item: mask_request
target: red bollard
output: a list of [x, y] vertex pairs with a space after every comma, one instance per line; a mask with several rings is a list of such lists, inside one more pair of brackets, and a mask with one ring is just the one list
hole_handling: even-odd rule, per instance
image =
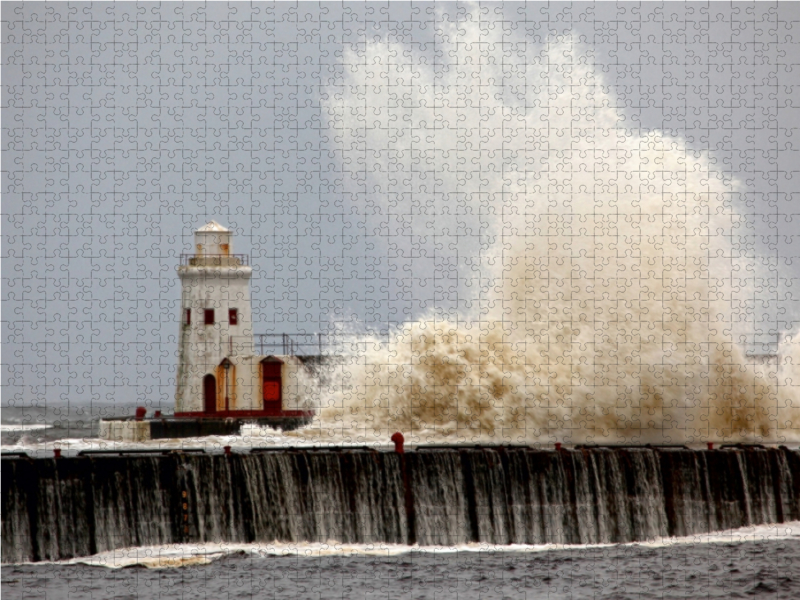
[[145, 407], [137, 407], [136, 409], [135, 416], [135, 420], [137, 421], [141, 421], [145, 418], [147, 410]]
[[224, 446], [224, 452], [226, 456], [230, 456], [231, 454], [231, 446]]
[[555, 449], [556, 451], [560, 451], [562, 448], [562, 444], [560, 443], [555, 443]]
[[154, 414], [154, 418], [161, 418], [162, 416], [162, 414], [160, 410], [156, 410]]
[[404, 454], [404, 436], [400, 432], [396, 432], [391, 436], [391, 440], [395, 446], [395, 452], [399, 454]]
[[709, 450], [713, 450], [714, 448], [714, 443], [712, 442], [707, 442], [707, 449]]
[[61, 458], [61, 449], [56, 448], [54, 449], [53, 450], [54, 454], [54, 458], [57, 459]]

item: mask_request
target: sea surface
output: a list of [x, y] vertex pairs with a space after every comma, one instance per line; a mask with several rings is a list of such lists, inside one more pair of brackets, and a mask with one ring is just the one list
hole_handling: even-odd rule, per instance
[[402, 550], [377, 547], [355, 551], [331, 545], [326, 552], [311, 544], [304, 548], [215, 550], [212, 555], [163, 553], [159, 561], [155, 554], [126, 566], [103, 566], [95, 559], [93, 564], [63, 563], [7, 565], [2, 566], [2, 595], [4, 599], [159, 599], [164, 600], [241, 598], [276, 599], [459, 599], [463, 600], [524, 599], [646, 599], [749, 598], [800, 599], [800, 538], [729, 542], [718, 541], [619, 545], [532, 550], [484, 548]]
[[[70, 561], [29, 564], [4, 564], [0, 567], [2, 599], [192, 599], [196, 598], [333, 599], [575, 599], [768, 598], [793, 600], [800, 597], [800, 522], [685, 538], [669, 538], [655, 543], [554, 547], [502, 547], [474, 544], [452, 548], [422, 548], [381, 544], [370, 546], [345, 546], [336, 542], [291, 544], [209, 544], [125, 549]], [[133, 413], [133, 407], [51, 407], [36, 410], [4, 406], [2, 410], [2, 449], [50, 452], [55, 440], [69, 452], [96, 445], [97, 418]], [[256, 444], [252, 439], [243, 437], [178, 441], [212, 447], [237, 441], [243, 446]], [[296, 441], [271, 430], [257, 433], [270, 444], [280, 445]]]
[[97, 438], [100, 419], [117, 416], [133, 416], [136, 406], [123, 404], [61, 403], [52, 402], [45, 405], [30, 405], [20, 406], [4, 403], [0, 409], [0, 443], [4, 450], [12, 450], [11, 446], [32, 447], [64, 439], [79, 440]]

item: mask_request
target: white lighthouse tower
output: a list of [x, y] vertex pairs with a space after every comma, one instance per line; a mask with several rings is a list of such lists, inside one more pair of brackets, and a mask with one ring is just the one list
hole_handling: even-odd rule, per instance
[[174, 416], [165, 418], [159, 410], [150, 418], [146, 418], [146, 408], [138, 406], [135, 418], [108, 418], [100, 421], [100, 438], [125, 441], [237, 434], [243, 421], [287, 429], [293, 429], [311, 422], [315, 413], [310, 402], [315, 388], [309, 384], [304, 363], [295, 356], [255, 355], [249, 285], [252, 274], [248, 255], [232, 253], [232, 232], [213, 220], [195, 230], [194, 253], [182, 255], [177, 271], [182, 285], [177, 377]]
[[232, 253], [231, 231], [213, 220], [195, 231], [195, 251], [193, 255], [183, 255], [177, 270], [182, 284], [179, 350], [175, 413], [222, 414], [250, 407], [251, 401], [242, 407], [244, 396], [250, 397], [237, 383], [250, 379], [250, 360], [240, 360], [254, 355], [251, 307], [249, 285], [252, 273], [247, 256]]

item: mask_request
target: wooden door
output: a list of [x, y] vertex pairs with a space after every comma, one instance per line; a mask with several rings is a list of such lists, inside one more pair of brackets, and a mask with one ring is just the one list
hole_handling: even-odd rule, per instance
[[207, 413], [213, 413], [217, 412], [216, 385], [216, 380], [214, 376], [209, 374], [204, 377], [203, 381], [204, 411]]

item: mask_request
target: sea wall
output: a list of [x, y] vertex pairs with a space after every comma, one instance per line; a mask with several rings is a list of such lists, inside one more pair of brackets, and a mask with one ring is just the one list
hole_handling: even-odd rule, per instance
[[227, 455], [158, 454], [135, 456], [92, 456], [52, 459], [2, 459], [2, 562], [66, 559], [117, 548], [157, 544], [205, 542], [339, 541], [349, 543], [383, 542], [449, 545], [477, 542], [508, 544], [629, 542], [668, 535], [679, 536], [749, 525], [800, 519], [800, 451], [783, 448], [744, 447], [706, 451], [647, 448], [599, 448], [552, 451], [523, 448], [472, 448], [420, 449], [402, 454], [364, 449], [335, 450], [280, 450]]

